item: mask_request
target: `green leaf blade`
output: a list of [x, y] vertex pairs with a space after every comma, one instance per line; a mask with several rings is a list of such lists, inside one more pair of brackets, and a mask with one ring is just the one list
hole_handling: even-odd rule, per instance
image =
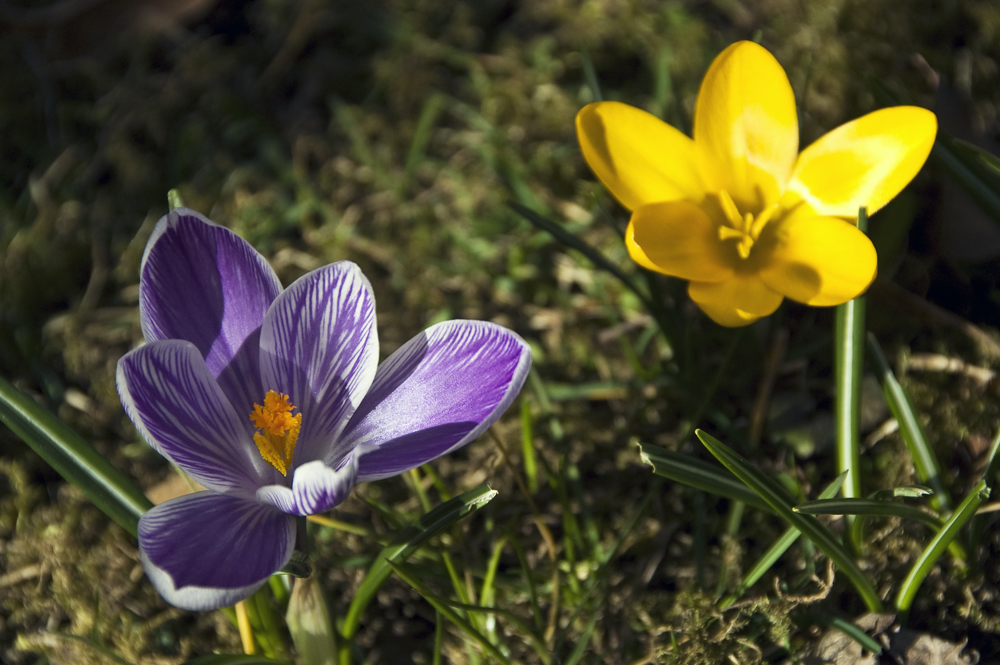
[[[382, 550], [357, 590], [346, 615], [341, 633], [342, 637], [341, 649], [349, 649], [353, 638], [360, 624], [362, 614], [392, 571], [391, 563], [404, 561], [415, 550], [469, 513], [482, 507], [498, 494], [495, 490], [483, 485], [442, 504], [402, 531], [391, 544]], [[341, 662], [346, 662], [342, 655]]]
[[140, 489], [123, 473], [108, 462], [92, 445], [40, 404], [0, 377], [0, 422], [4, 423], [66, 480], [76, 486], [99, 508], [135, 537], [139, 518], [153, 506]]
[[640, 444], [640, 455], [643, 463], [652, 466], [655, 474], [709, 493], [723, 496], [729, 499], [741, 501], [751, 506], [772, 513], [776, 512], [762, 498], [731, 474], [692, 456], [674, 452], [654, 445]]
[[848, 576], [871, 612], [882, 612], [882, 604], [874, 587], [836, 538], [821, 524], [814, 517], [794, 512], [791, 498], [785, 490], [772, 479], [754, 467], [724, 444], [702, 430], [696, 430], [695, 434], [712, 454], [738, 478], [761, 497], [778, 515], [797, 528], [818, 547]]

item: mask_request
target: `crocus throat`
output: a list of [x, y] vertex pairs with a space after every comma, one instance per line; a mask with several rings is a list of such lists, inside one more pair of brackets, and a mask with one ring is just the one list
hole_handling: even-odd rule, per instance
[[720, 225], [719, 230], [719, 240], [737, 239], [737, 252], [741, 258], [747, 259], [755, 242], [759, 237], [762, 230], [777, 209], [777, 202], [766, 208], [755, 217], [752, 213], [748, 212], [741, 215], [733, 200], [726, 190], [722, 190], [716, 194], [721, 207], [725, 215], [728, 225]]
[[292, 416], [291, 411], [296, 408], [289, 400], [287, 395], [270, 390], [266, 393], [263, 406], [256, 403], [250, 417], [258, 431], [254, 436], [254, 441], [258, 448], [263, 459], [279, 471], [285, 476], [292, 461], [293, 452], [300, 432], [302, 417], [301, 413]]

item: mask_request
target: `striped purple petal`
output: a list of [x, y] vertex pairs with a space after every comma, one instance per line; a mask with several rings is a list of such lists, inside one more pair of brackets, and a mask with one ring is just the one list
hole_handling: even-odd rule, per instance
[[252, 494], [263, 482], [272, 482], [275, 471], [264, 462], [245, 428], [244, 421], [236, 412], [208, 370], [197, 348], [189, 342], [180, 340], [165, 340], [143, 345], [119, 359], [116, 378], [119, 395], [127, 414], [145, 440], [159, 452], [173, 461], [204, 486], [217, 491], [237, 490]]
[[374, 300], [369, 283], [356, 264], [344, 261], [314, 270], [298, 280], [276, 299], [264, 320], [260, 344], [263, 389], [286, 393], [303, 416], [299, 441], [295, 451], [295, 464], [300, 465], [320, 459], [336, 465], [350, 449], [333, 446], [339, 434], [370, 386], [376, 370], [378, 349]]
[[260, 392], [258, 361], [258, 333], [267, 309], [281, 291], [280, 281], [265, 259], [233, 232], [212, 222], [199, 213], [179, 207], [159, 220], [147, 245], [141, 268], [140, 289], [140, 314], [145, 341], [181, 339], [191, 342], [201, 353], [209, 369], [237, 409], [249, 413]]
[[370, 390], [345, 431], [344, 442], [354, 448], [359, 458], [358, 482], [375, 480], [399, 474], [454, 450], [473, 440], [499, 418], [520, 391], [530, 366], [530, 349], [518, 335], [496, 324], [477, 321], [448, 321], [431, 327], [408, 342], [381, 365]]
[[270, 485], [260, 488], [256, 495], [257, 500], [274, 506], [286, 513], [303, 516], [325, 512], [344, 501], [354, 487], [357, 473], [357, 463], [354, 456], [349, 456], [337, 470], [327, 466], [321, 459], [296, 467], [291, 489], [281, 485]]
[[175, 498], [155, 507], [140, 518], [138, 533], [140, 553], [145, 571], [156, 589], [167, 602], [184, 609], [199, 611], [215, 609], [232, 604], [249, 596], [290, 560], [295, 540], [295, 519], [271, 507], [249, 499], [206, 491]]

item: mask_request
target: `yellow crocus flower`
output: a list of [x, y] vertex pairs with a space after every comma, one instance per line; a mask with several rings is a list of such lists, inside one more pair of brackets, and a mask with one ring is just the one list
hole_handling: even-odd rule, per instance
[[625, 240], [631, 257], [645, 268], [689, 280], [689, 297], [713, 319], [723, 326], [743, 326], [774, 312], [785, 297], [813, 306], [839, 305], [863, 293], [875, 278], [878, 259], [872, 243], [854, 222], [860, 207], [865, 206], [870, 214], [885, 206], [916, 175], [929, 155], [938, 126], [933, 112], [915, 107], [895, 107], [876, 111], [836, 128], [799, 153], [799, 133], [794, 96], [787, 76], [775, 58], [764, 47], [745, 41], [731, 45], [714, 60], [704, 78], [696, 102], [693, 139], [646, 112], [619, 102], [596, 102], [581, 109], [575, 122], [583, 154], [594, 173], [632, 214]]

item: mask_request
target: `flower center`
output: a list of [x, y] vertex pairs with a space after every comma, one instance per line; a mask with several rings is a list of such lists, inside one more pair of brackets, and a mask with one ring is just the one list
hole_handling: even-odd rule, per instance
[[258, 448], [263, 459], [286, 476], [300, 431], [302, 417], [301, 413], [293, 416], [290, 412], [296, 408], [289, 400], [287, 395], [270, 390], [266, 393], [263, 406], [255, 403], [254, 410], [249, 416], [258, 431], [254, 436], [254, 441]]
[[737, 252], [741, 258], [747, 259], [754, 244], [766, 224], [777, 209], [779, 204], [775, 203], [766, 208], [755, 217], [752, 213], [748, 212], [741, 215], [733, 200], [726, 190], [716, 193], [727, 224], [719, 227], [719, 240], [737, 239]]

